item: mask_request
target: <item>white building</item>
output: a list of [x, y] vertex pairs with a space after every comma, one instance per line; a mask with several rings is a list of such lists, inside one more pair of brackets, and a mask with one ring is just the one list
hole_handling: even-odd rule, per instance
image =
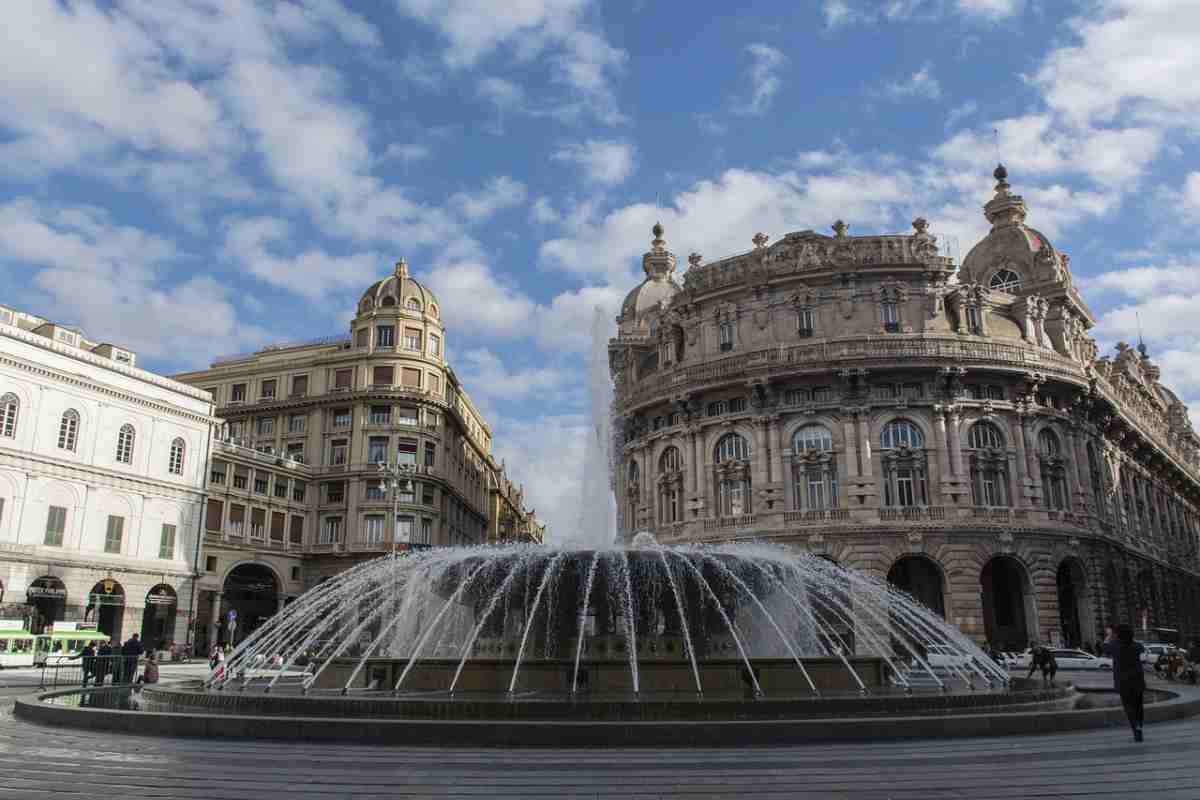
[[135, 367], [135, 354], [119, 347], [87, 341], [79, 330], [0, 306], [0, 617], [24, 616], [36, 631], [55, 620], [95, 621], [102, 630], [121, 640], [136, 632], [153, 643], [186, 641], [194, 602], [194, 587], [211, 427], [215, 421], [211, 397], [203, 391]]

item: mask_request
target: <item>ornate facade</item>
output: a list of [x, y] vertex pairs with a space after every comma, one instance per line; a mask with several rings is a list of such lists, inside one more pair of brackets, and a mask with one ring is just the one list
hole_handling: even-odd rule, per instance
[[840, 220], [829, 237], [809, 231], [788, 234], [774, 244], [758, 233], [749, 252], [709, 263], [693, 253], [680, 285], [660, 225], [643, 260], [647, 279], [626, 298], [609, 351], [620, 445], [615, 479], [621, 537], [651, 529], [662, 543], [767, 539], [812, 551], [899, 584], [980, 641], [1012, 648], [1037, 640], [1090, 645], [1110, 620], [1132, 621], [1149, 638], [1200, 636], [1200, 444], [1182, 402], [1166, 387], [1145, 349], [1119, 344], [1113, 356], [1100, 356], [1088, 332], [1094, 320], [1073, 282], [1069, 257], [1025, 221], [1027, 209], [999, 167], [995, 195], [983, 208], [992, 228], [958, 266], [941, 254], [924, 218], [914, 220], [912, 234], [855, 237]]

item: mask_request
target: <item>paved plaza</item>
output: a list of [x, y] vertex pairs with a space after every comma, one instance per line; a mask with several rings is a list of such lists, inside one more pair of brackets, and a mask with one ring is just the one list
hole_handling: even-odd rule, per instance
[[[1200, 799], [1200, 718], [1149, 726], [1145, 744], [1133, 744], [1125, 727], [1056, 735], [728, 749], [426, 749], [352, 745], [133, 736], [40, 726], [13, 718], [11, 703], [0, 700], [0, 798], [17, 800], [109, 796], [140, 798], [283, 798], [287, 800], [404, 797], [456, 797], [691, 798], [748, 797], [901, 799], [1126, 798], [1151, 795], [1157, 800]], [[11, 697], [20, 676], [8, 671], [0, 677]], [[181, 673], [196, 671], [194, 666], [174, 668]]]

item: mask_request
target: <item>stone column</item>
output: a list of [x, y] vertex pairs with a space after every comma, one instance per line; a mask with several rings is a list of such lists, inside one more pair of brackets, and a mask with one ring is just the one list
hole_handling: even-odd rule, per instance
[[853, 477], [861, 474], [859, 462], [859, 449], [857, 445], [855, 411], [850, 408], [842, 408], [842, 428], [844, 451], [845, 477]]
[[765, 486], [770, 480], [770, 456], [767, 444], [767, 429], [769, 422], [765, 417], [759, 417], [754, 420], [754, 435], [756, 452], [752, 461], [751, 484], [752, 491], [756, 488]]
[[944, 479], [954, 472], [950, 463], [944, 405], [933, 405], [932, 414], [934, 422], [935, 442], [938, 453], [938, 479]]
[[778, 414], [772, 414], [769, 421], [769, 426], [766, 440], [772, 444], [772, 456], [770, 466], [771, 470], [770, 481], [787, 483], [783, 465], [783, 453], [786, 445], [781, 438], [781, 432], [780, 418]]
[[217, 643], [220, 626], [220, 591], [212, 591], [211, 596], [209, 634], [209, 647]]
[[1098, 513], [1097, 508], [1101, 498], [1091, 497], [1092, 492], [1090, 466], [1087, 458], [1086, 433], [1081, 427], [1077, 426], [1071, 428], [1073, 448], [1073, 453], [1080, 490], [1080, 506], [1076, 511]]
[[1067, 431], [1068, 442], [1067, 451], [1071, 456], [1070, 463], [1067, 468], [1073, 497], [1076, 501], [1069, 504], [1068, 508], [1078, 511], [1084, 510], [1080, 507], [1085, 503], [1084, 487], [1085, 483], [1082, 471], [1084, 467], [1078, 459], [1078, 444], [1079, 432], [1075, 426], [1070, 426]]
[[961, 479], [964, 473], [962, 459], [959, 409], [955, 406], [950, 406], [946, 409], [949, 416], [949, 451], [951, 468], [954, 476]]
[[858, 409], [857, 417], [859, 456], [859, 462], [861, 466], [861, 476], [866, 477], [872, 476], [872, 460], [871, 437], [869, 426], [869, 415], [866, 408]]
[[1017, 454], [1016, 463], [1017, 472], [1016, 481], [1018, 487], [1017, 498], [1017, 505], [1021, 507], [1032, 505], [1032, 498], [1027, 494], [1030, 483], [1028, 450], [1027, 441], [1028, 413], [1022, 410], [1018, 410], [1015, 428], [1016, 432], [1015, 441]]

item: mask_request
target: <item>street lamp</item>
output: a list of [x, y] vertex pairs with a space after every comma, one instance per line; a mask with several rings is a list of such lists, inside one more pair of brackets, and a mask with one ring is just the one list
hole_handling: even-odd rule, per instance
[[398, 533], [398, 514], [399, 494], [400, 490], [411, 486], [411, 481], [414, 471], [414, 464], [400, 463], [398, 459], [395, 464], [389, 464], [385, 461], [378, 464], [381, 488], [390, 489], [392, 498], [392, 556], [397, 555]]

